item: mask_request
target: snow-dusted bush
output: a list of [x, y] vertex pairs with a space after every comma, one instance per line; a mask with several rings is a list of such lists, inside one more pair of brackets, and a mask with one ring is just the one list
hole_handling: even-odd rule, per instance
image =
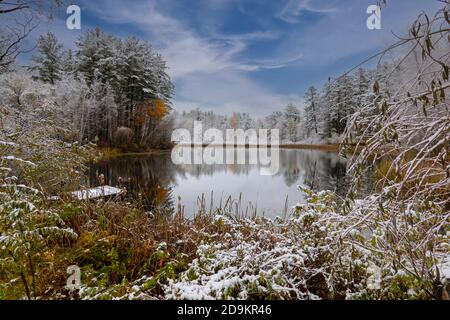
[[[35, 163], [28, 159], [37, 156], [30, 153], [29, 145], [24, 145], [21, 139], [21, 145], [10, 141], [4, 141], [0, 139], [0, 271], [0, 298], [37, 298], [41, 293], [39, 272], [47, 267], [46, 255], [51, 254], [53, 245], [65, 239], [73, 239], [77, 236], [71, 229], [66, 227], [64, 222], [54, 210], [49, 209], [44, 205], [46, 197], [40, 185], [43, 180], [39, 177], [50, 167], [63, 166], [65, 160], [61, 159], [63, 164], [58, 163], [58, 155], [50, 160], [52, 164], [48, 164], [45, 158]], [[22, 148], [27, 149], [26, 153], [21, 152]]]
[[115, 144], [119, 146], [124, 145], [129, 145], [132, 143], [134, 134], [132, 129], [131, 129], [127, 127], [119, 127], [116, 131], [114, 136]]
[[[390, 256], [385, 250], [382, 243], [391, 236], [383, 224], [354, 224], [355, 220], [335, 211], [333, 204], [333, 195], [328, 192], [314, 193], [305, 189], [309, 197], [307, 204], [297, 205], [295, 214], [287, 221], [273, 221], [264, 219], [252, 220], [238, 220], [225, 216], [217, 217], [216, 223], [229, 226], [230, 230], [221, 241], [205, 242], [198, 248], [198, 258], [191, 263], [189, 268], [178, 280], [170, 282], [166, 289], [166, 298], [173, 299], [348, 299], [392, 299], [429, 298], [433, 296], [433, 277], [416, 275], [415, 267], [433, 273], [437, 264], [436, 256], [430, 251], [428, 261], [415, 261], [415, 265], [410, 264], [409, 256], [410, 252], [399, 250], [396, 256]], [[380, 214], [378, 208], [367, 208], [365, 203], [360, 203], [352, 209], [365, 215]], [[410, 222], [412, 212], [406, 210], [402, 218], [398, 220], [398, 225]], [[442, 237], [440, 245], [445, 248], [445, 242]], [[422, 239], [416, 234], [418, 243]]]
[[[432, 18], [422, 13], [412, 25], [407, 36], [400, 39], [395, 47], [403, 46], [406, 53], [396, 60], [380, 64], [378, 79], [373, 86], [373, 98], [352, 116], [346, 131], [345, 143], [358, 144], [351, 158], [349, 172], [354, 177], [354, 186], [347, 198], [348, 219], [355, 225], [367, 228], [375, 234], [381, 234], [376, 243], [381, 254], [397, 268], [401, 266], [407, 274], [424, 283], [434, 283], [434, 288], [426, 288], [428, 295], [439, 299], [444, 295], [442, 275], [433, 263], [449, 257], [450, 183], [450, 117], [449, 102], [450, 86], [449, 79], [450, 57], [450, 45], [448, 39], [449, 7], [446, 3]], [[364, 210], [354, 211], [352, 202], [366, 170], [374, 167], [378, 179], [374, 195], [363, 200]], [[360, 133], [355, 140], [354, 131]]]
[[65, 124], [66, 119], [54, 98], [53, 87], [34, 81], [25, 73], [17, 72], [0, 75], [0, 281], [0, 298], [38, 298], [42, 292], [42, 272], [51, 265], [54, 245], [66, 239], [75, 239], [76, 235], [63, 221], [56, 210], [50, 209], [48, 202], [48, 193], [61, 193], [77, 184], [80, 175], [73, 169], [81, 167], [89, 148], [67, 143], [63, 140], [73, 132]]

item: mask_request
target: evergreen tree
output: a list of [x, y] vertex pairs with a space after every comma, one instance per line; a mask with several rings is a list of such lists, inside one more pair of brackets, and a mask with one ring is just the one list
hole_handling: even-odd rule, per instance
[[330, 119], [331, 123], [332, 131], [339, 135], [341, 135], [345, 130], [347, 122], [347, 117], [353, 114], [355, 110], [354, 94], [353, 89], [353, 85], [351, 79], [348, 75], [344, 75], [334, 81], [331, 85], [331, 91], [329, 95], [328, 100], [330, 103]]
[[[98, 82], [103, 86], [103, 90], [112, 91], [114, 103], [109, 104], [116, 109], [103, 112], [101, 114], [115, 115], [116, 119], [110, 122], [116, 126], [105, 126], [113, 128], [119, 126], [130, 128], [135, 132], [135, 137], [141, 141], [148, 140], [143, 136], [143, 132], [151, 132], [155, 127], [157, 122], [160, 122], [167, 113], [173, 89], [170, 79], [166, 72], [166, 65], [160, 55], [154, 52], [149, 44], [133, 37], [123, 40], [107, 34], [97, 28], [87, 32], [78, 40], [76, 56], [77, 60], [77, 73], [84, 78], [89, 87], [94, 87]], [[102, 133], [101, 137], [111, 137], [111, 132]]]
[[292, 104], [288, 104], [288, 105], [285, 110], [284, 115], [284, 121], [285, 119], [284, 126], [284, 133], [283, 138], [288, 140], [291, 141], [296, 141], [298, 136], [298, 130], [300, 122], [300, 113], [298, 109]]
[[62, 54], [62, 59], [61, 68], [63, 72], [69, 75], [77, 76], [76, 75], [76, 68], [77, 70], [76, 62], [72, 49], [69, 49]]
[[45, 35], [41, 35], [38, 39], [37, 44], [38, 54], [32, 58], [36, 65], [33, 69], [37, 70], [38, 74], [35, 78], [47, 83], [54, 84], [56, 81], [61, 79], [62, 65], [62, 53], [61, 51], [63, 46], [59, 43], [58, 43], [57, 39], [53, 33], [50, 32]]
[[93, 85], [94, 80], [98, 80], [104, 83], [109, 83], [111, 84], [117, 80], [114, 77], [118, 68], [116, 61], [117, 55], [116, 47], [118, 44], [116, 39], [113, 36], [105, 34], [101, 29], [98, 28], [88, 31], [80, 37], [76, 44], [77, 44], [77, 50], [78, 70], [84, 77], [89, 86]]
[[319, 122], [319, 134], [322, 139], [332, 138], [331, 137], [333, 133], [333, 126], [331, 120], [331, 107], [333, 98], [332, 95], [332, 84], [329, 78], [329, 81], [325, 85], [322, 92], [321, 96], [319, 100], [320, 101], [319, 106], [319, 118], [318, 116]]
[[242, 130], [247, 130], [252, 128], [254, 127], [253, 122], [253, 121], [248, 113], [243, 113], [238, 115], [240, 115], [240, 128], [244, 129]]
[[313, 134], [317, 136], [318, 134], [318, 99], [319, 99], [317, 91], [315, 87], [311, 86], [307, 91], [305, 97], [305, 124], [306, 136], [309, 137]]

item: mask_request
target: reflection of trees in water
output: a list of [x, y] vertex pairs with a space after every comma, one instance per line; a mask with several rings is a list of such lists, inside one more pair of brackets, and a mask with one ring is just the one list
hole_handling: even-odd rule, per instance
[[[199, 178], [204, 175], [211, 176], [219, 172], [224, 172], [236, 175], [248, 175], [252, 169], [257, 167], [257, 165], [249, 165], [249, 153], [248, 149], [224, 148], [217, 148], [219, 153], [222, 153], [223, 158], [223, 162], [227, 162], [229, 156], [228, 152], [232, 151], [231, 154], [232, 154], [234, 163], [228, 164], [213, 164], [209, 165], [203, 164], [189, 164], [181, 165], [184, 171], [194, 177]], [[245, 164], [237, 164], [237, 152], [245, 152]], [[194, 150], [191, 153], [191, 159], [195, 159], [193, 157]], [[203, 147], [203, 151], [207, 150]], [[186, 149], [189, 150], [189, 147]]]
[[185, 174], [188, 174], [197, 178], [199, 178], [202, 176], [212, 176], [216, 173], [220, 172], [224, 172], [236, 175], [248, 175], [252, 168], [257, 167], [254, 165], [249, 165], [227, 164], [215, 164], [211, 165], [199, 164], [193, 164], [191, 165], [183, 165], [179, 167], [183, 169]]
[[329, 190], [336, 192], [340, 196], [345, 196], [349, 187], [349, 179], [346, 175], [346, 160], [339, 158], [336, 154], [328, 153], [322, 153], [319, 157], [317, 153], [305, 153], [305, 177], [304, 184], [316, 191]]
[[[344, 196], [348, 190], [349, 179], [346, 175], [346, 161], [334, 153], [314, 150], [287, 150], [280, 154], [281, 170], [287, 185], [291, 186], [297, 183], [302, 183], [315, 191], [328, 190], [334, 191], [340, 196]], [[303, 173], [303, 181], [300, 180]]]
[[[339, 197], [344, 198], [350, 189], [350, 185], [352, 182], [352, 177], [347, 174], [347, 160], [333, 153], [304, 151], [306, 152], [301, 154], [303, 158], [301, 161], [304, 168], [305, 175], [303, 183], [314, 191], [330, 190], [336, 193]], [[367, 172], [362, 177], [358, 192], [361, 196], [365, 196], [371, 194], [374, 183], [374, 179], [371, 168], [367, 168]]]
[[[105, 184], [126, 187], [130, 196], [136, 199], [140, 197], [147, 208], [158, 206], [173, 207], [173, 201], [170, 186], [175, 184], [180, 179], [187, 179], [189, 175], [199, 179], [203, 176], [211, 176], [219, 172], [236, 175], [244, 175], [248, 176], [251, 170], [257, 169], [259, 165], [218, 164], [210, 165], [203, 164], [181, 165], [174, 165], [169, 154], [126, 157], [119, 157], [93, 165], [90, 169], [90, 180], [92, 185], [98, 185], [96, 173], [105, 175]], [[292, 187], [298, 184], [303, 184], [316, 191], [327, 190], [335, 191], [341, 197], [346, 195], [350, 181], [346, 174], [346, 161], [334, 153], [315, 150], [290, 150], [280, 149], [280, 166], [278, 175], [283, 177], [287, 187]], [[361, 184], [368, 189], [371, 184], [369, 180]], [[211, 191], [216, 186], [211, 185]], [[241, 190], [244, 194], [247, 190]]]
[[125, 157], [119, 157], [98, 163], [91, 166], [89, 171], [90, 181], [92, 185], [98, 185], [98, 174], [103, 174], [105, 177], [105, 184], [115, 186], [125, 187], [132, 198], [141, 201], [145, 208], [150, 209], [156, 207], [172, 208], [173, 204], [170, 185], [174, 181], [176, 176], [181, 171], [172, 162], [169, 154], [161, 154], [161, 155]]
[[282, 150], [280, 153], [280, 172], [283, 176], [285, 182], [288, 187], [291, 187], [299, 181], [300, 177], [301, 170], [303, 166], [303, 162], [302, 151], [292, 150]]

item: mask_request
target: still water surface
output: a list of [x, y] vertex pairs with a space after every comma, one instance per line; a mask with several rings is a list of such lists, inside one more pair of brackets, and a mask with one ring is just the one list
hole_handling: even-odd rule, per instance
[[150, 208], [157, 205], [177, 207], [179, 202], [183, 205], [186, 216], [191, 216], [196, 213], [200, 203], [203, 202], [207, 208], [211, 206], [223, 205], [229, 197], [236, 200], [241, 198], [241, 212], [246, 207], [257, 207], [257, 212], [271, 218], [284, 215], [285, 208], [289, 209], [297, 203], [304, 201], [304, 197], [297, 189], [297, 185], [305, 185], [316, 191], [327, 190], [335, 191], [339, 196], [345, 196], [348, 189], [349, 178], [346, 174], [346, 160], [340, 157], [337, 153], [314, 150], [280, 149], [279, 154], [280, 166], [277, 174], [272, 176], [265, 176], [260, 174], [259, 165], [240, 164], [226, 165], [208, 165], [204, 164], [188, 165], [176, 165], [172, 162], [170, 153], [133, 156], [122, 156], [95, 164], [90, 167], [90, 175], [91, 185], [97, 184], [97, 174], [104, 174], [107, 185], [127, 187], [129, 197], [141, 199], [144, 204]]

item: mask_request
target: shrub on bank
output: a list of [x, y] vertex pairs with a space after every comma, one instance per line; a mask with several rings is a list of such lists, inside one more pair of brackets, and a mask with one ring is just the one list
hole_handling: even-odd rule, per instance
[[[437, 256], [441, 256], [448, 252], [448, 238], [438, 236], [434, 239], [436, 251], [432, 251], [423, 234], [416, 233], [414, 243], [419, 250], [428, 250], [426, 261], [414, 260], [410, 262], [410, 252], [401, 248], [383, 249], [382, 242], [393, 235], [382, 228], [383, 222], [382, 216], [374, 225], [362, 222], [357, 226], [351, 217], [352, 213], [345, 215], [336, 211], [332, 193], [328, 192], [314, 193], [303, 188], [308, 195], [307, 204], [297, 205], [292, 217], [286, 221], [273, 221], [265, 219], [247, 220], [237, 220], [227, 216], [217, 217], [215, 222], [228, 226], [231, 231], [225, 234], [221, 241], [205, 242], [198, 248], [197, 257], [180, 277], [166, 286], [166, 298], [180, 299], [412, 299], [445, 298], [440, 276], [436, 271]], [[400, 233], [405, 222], [410, 225], [410, 216], [399, 217], [398, 225]], [[354, 207], [354, 211], [365, 211], [366, 216], [371, 209], [365, 210], [364, 203], [361, 202]], [[420, 266], [426, 272], [419, 275], [415, 269]]]

